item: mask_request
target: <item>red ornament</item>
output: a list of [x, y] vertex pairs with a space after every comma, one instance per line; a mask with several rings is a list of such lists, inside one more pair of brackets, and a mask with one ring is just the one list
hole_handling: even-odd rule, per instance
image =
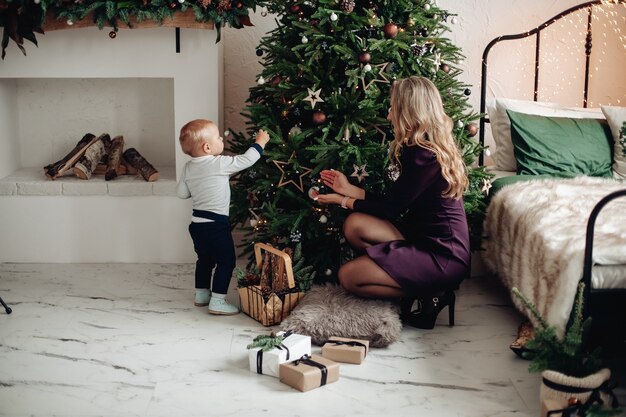
[[317, 26], [319, 24], [319, 20], [317, 19], [311, 19], [309, 23], [313, 26]]
[[470, 137], [474, 137], [478, 132], [478, 125], [474, 123], [471, 123], [467, 125], [466, 124], [465, 128], [468, 133]]
[[364, 51], [360, 53], [358, 58], [360, 63], [366, 64], [370, 62], [371, 60], [371, 56], [369, 52], [365, 51]]
[[281, 76], [277, 75], [273, 77], [270, 83], [271, 83], [272, 86], [277, 86], [282, 80]]
[[440, 67], [440, 69], [446, 73], [449, 73], [450, 69], [449, 65], [445, 64], [441, 64]]
[[177, 7], [177, 3], [175, 2], [170, 2], [169, 7], [171, 9], [175, 9]]
[[399, 30], [397, 25], [394, 23], [392, 23], [391, 22], [386, 24], [383, 28], [384, 33], [387, 38], [395, 38], [397, 35]]
[[293, 13], [298, 13], [300, 10], [300, 5], [298, 4], [294, 4], [290, 6], [290, 11]]
[[320, 111], [317, 111], [313, 113], [312, 118], [313, 123], [314, 123], [317, 125], [324, 124], [327, 118], [327, 117], [324, 112]]
[[240, 2], [239, 1], [236, 5], [236, 6], [237, 9], [241, 9], [243, 6], [244, 5]]
[[109, 32], [109, 36], [111, 39], [115, 39], [117, 35], [115, 31], [114, 32], [113, 30]]

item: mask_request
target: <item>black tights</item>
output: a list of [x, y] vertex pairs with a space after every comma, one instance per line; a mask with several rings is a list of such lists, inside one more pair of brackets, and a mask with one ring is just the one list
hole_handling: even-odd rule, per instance
[[[405, 295], [400, 285], [368, 256], [364, 255], [346, 263], [339, 270], [339, 281], [346, 290], [359, 296], [371, 298], [397, 298]], [[357, 250], [363, 250], [372, 245], [389, 241], [405, 239], [401, 232], [390, 222], [373, 216], [361, 213], [351, 213], [344, 223], [344, 234], [348, 242]]]

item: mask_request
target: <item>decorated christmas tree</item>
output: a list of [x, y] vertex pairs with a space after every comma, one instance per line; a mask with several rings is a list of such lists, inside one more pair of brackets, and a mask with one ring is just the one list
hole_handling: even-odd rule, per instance
[[475, 167], [476, 156], [483, 150], [472, 138], [477, 132], [476, 118], [467, 102], [472, 89], [458, 80], [463, 57], [460, 50], [445, 36], [449, 24], [454, 24], [457, 17], [438, 7], [433, 0], [297, 0], [266, 2], [269, 11], [277, 15], [277, 27], [261, 39], [257, 52], [264, 67], [256, 86], [252, 87], [244, 115], [248, 120], [249, 131], [232, 135], [232, 151], [239, 153], [248, 148], [252, 133], [259, 128], [269, 130], [272, 139], [267, 147], [262, 161], [239, 175], [233, 191], [231, 217], [251, 229], [245, 243], [250, 251], [251, 243], [257, 241], [292, 247], [301, 242], [304, 257], [313, 264], [322, 280], [334, 278], [339, 265], [352, 255], [342, 237], [342, 224], [348, 212], [337, 206], [322, 206], [311, 198], [313, 191], [326, 192], [318, 174], [323, 168], [343, 171], [353, 183], [371, 192], [383, 193], [399, 173], [389, 164], [388, 146], [394, 135], [387, 119], [390, 87], [395, 79], [416, 75], [429, 77], [440, 90], [447, 114], [454, 120], [454, 134], [462, 151], [470, 180], [470, 187], [464, 199], [474, 244], [478, 241], [484, 207], [482, 190], [489, 181], [483, 167]]

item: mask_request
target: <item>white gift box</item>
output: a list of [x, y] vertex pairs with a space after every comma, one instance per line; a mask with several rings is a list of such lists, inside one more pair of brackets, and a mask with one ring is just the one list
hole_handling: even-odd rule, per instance
[[[264, 352], [259, 348], [249, 350], [249, 364], [251, 372], [277, 377], [279, 377], [279, 369], [281, 363], [290, 362], [294, 361], [300, 358], [304, 355], [311, 355], [311, 337], [292, 333], [285, 338], [280, 347]], [[276, 335], [281, 335], [285, 332], [280, 332]]]

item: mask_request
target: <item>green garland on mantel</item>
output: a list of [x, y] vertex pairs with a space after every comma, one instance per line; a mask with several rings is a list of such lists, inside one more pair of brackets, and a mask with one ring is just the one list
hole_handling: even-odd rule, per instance
[[13, 40], [25, 55], [24, 39], [37, 45], [36, 33], [44, 34], [44, 23], [47, 15], [71, 24], [89, 18], [101, 29], [106, 26], [112, 27], [115, 32], [121, 26], [132, 27], [134, 22], [153, 21], [162, 24], [165, 19], [171, 19], [178, 13], [192, 9], [195, 15], [196, 21], [203, 23], [212, 22], [218, 32], [218, 42], [220, 38], [220, 29], [225, 25], [236, 28], [252, 25], [249, 17], [249, 13], [266, 4], [266, 0], [130, 0], [126, 1], [62, 0], [0, 0], [0, 27], [4, 27], [1, 46], [2, 50], [2, 59], [4, 59], [9, 41]]

